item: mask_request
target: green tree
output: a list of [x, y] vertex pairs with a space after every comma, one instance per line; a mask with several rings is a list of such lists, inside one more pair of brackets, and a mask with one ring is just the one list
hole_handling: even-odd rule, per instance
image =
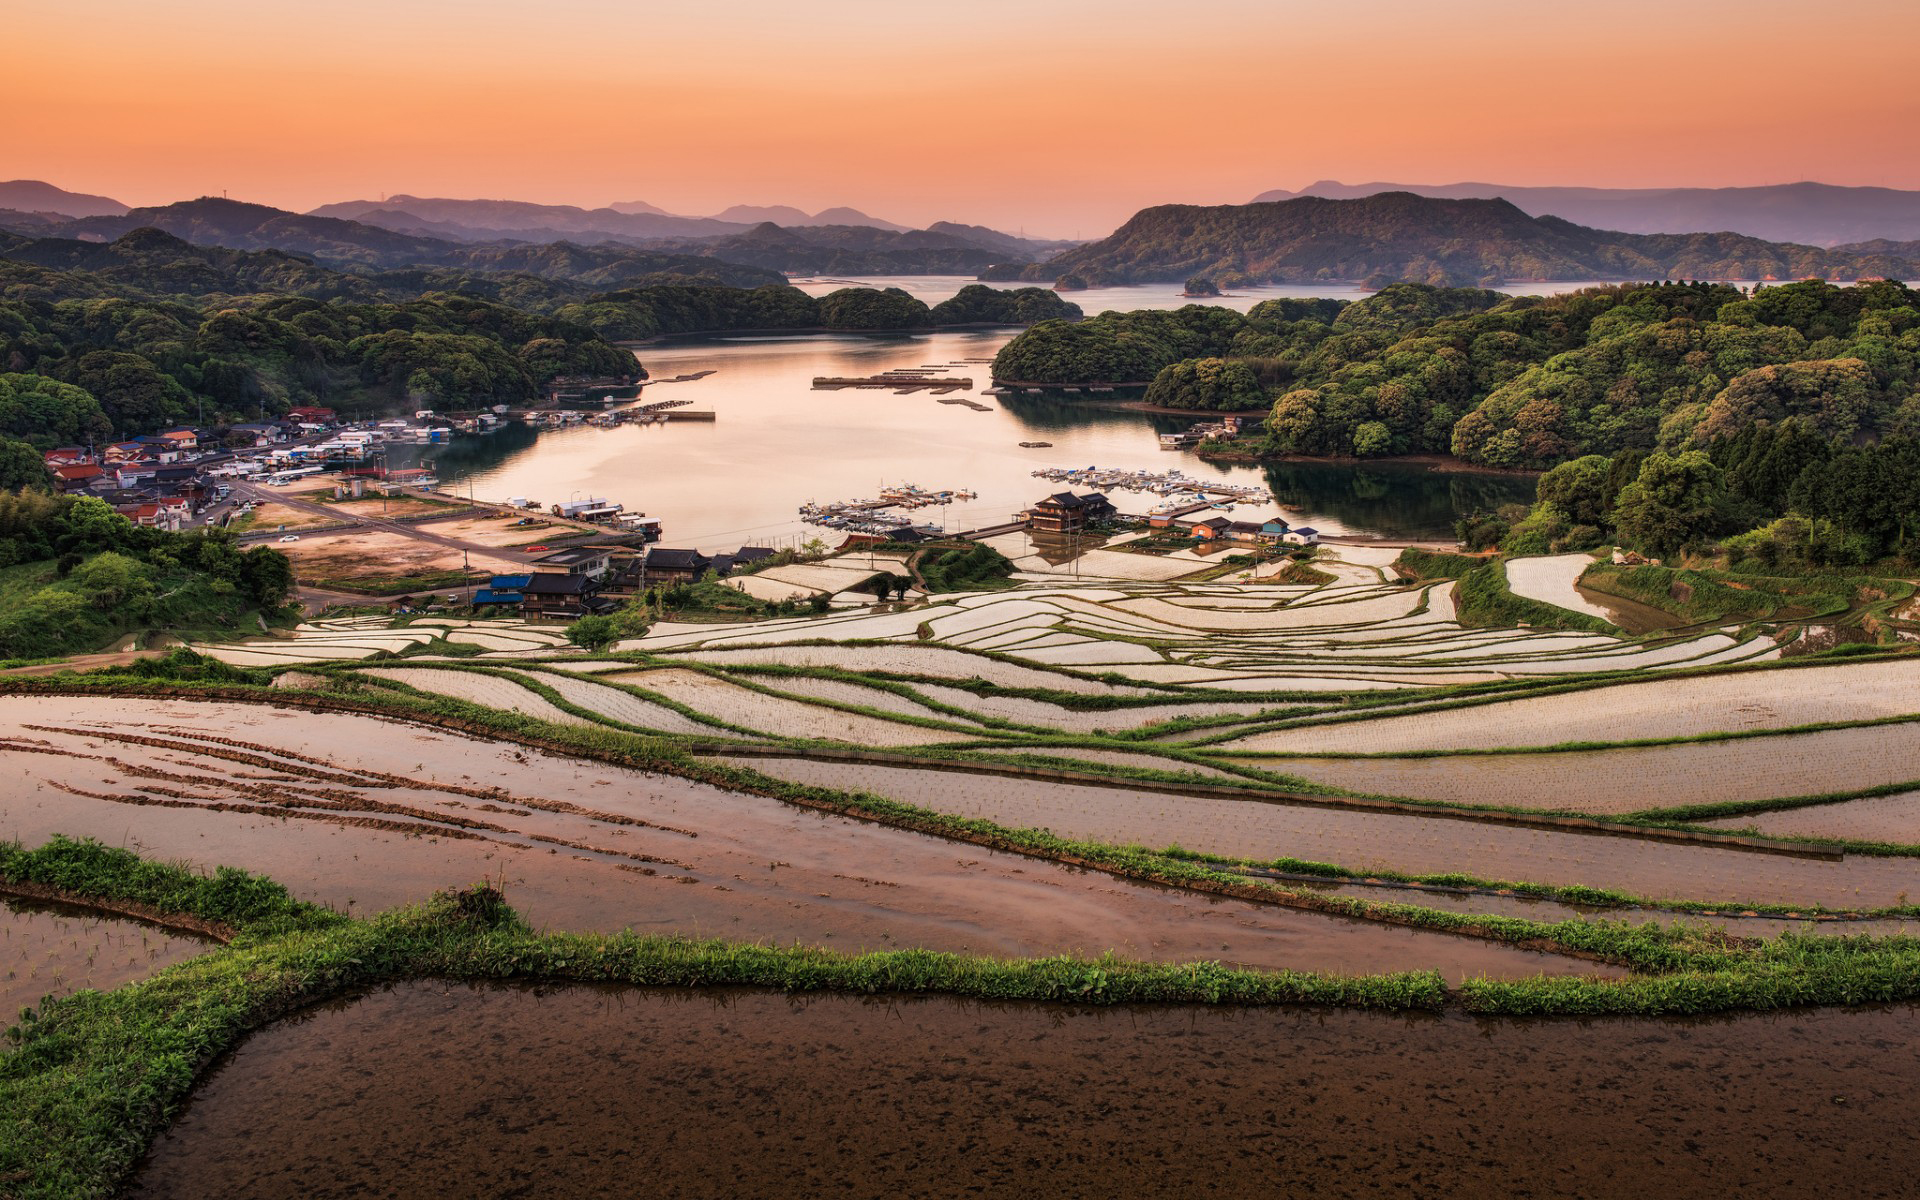
[[1392, 448], [1392, 430], [1385, 424], [1378, 421], [1367, 421], [1355, 427], [1352, 446], [1354, 455], [1360, 457], [1373, 457], [1388, 453]]
[[43, 452], [60, 445], [105, 442], [111, 436], [112, 426], [97, 400], [86, 389], [34, 374], [0, 374], [0, 435], [23, 441]]
[[24, 489], [46, 491], [50, 481], [49, 473], [39, 452], [25, 442], [0, 438], [0, 492], [17, 492]]
[[1608, 526], [1615, 495], [1611, 480], [1612, 460], [1606, 456], [1589, 455], [1560, 464], [1542, 475], [1535, 486], [1538, 500], [1552, 505], [1574, 523], [1602, 527]]
[[1620, 536], [1627, 544], [1663, 557], [1711, 537], [1719, 523], [1720, 471], [1703, 451], [1691, 451], [1676, 455], [1655, 452], [1646, 459], [1634, 481], [1622, 489], [1615, 508], [1615, 523]]
[[72, 571], [68, 577], [69, 584], [93, 607], [100, 610], [117, 611], [133, 621], [144, 621], [151, 611], [155, 594], [151, 573], [147, 566], [136, 559], [116, 552], [108, 551], [93, 556]]
[[619, 637], [619, 631], [613, 618], [603, 615], [593, 614], [581, 617], [569, 625], [566, 632], [569, 641], [591, 651], [599, 651], [612, 644]]

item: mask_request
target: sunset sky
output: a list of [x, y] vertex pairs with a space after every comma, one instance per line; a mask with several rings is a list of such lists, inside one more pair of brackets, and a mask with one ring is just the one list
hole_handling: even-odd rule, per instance
[[956, 219], [1051, 235], [1099, 236], [1145, 204], [1243, 202], [1266, 189], [1321, 179], [1641, 186], [1758, 184], [1800, 180], [1920, 188], [1920, 90], [1911, 85], [1920, 3], [1902, 0], [1624, 0], [1585, 6], [1526, 0], [1199, 0], [994, 0], [918, 5], [897, 0], [549, 0], [542, 4], [481, 0], [11, 0], [0, 92], [0, 178], [34, 178], [143, 205], [220, 192], [293, 209], [393, 192], [580, 204], [643, 200], [680, 213], [709, 213], [734, 203], [845, 204], [906, 224]]

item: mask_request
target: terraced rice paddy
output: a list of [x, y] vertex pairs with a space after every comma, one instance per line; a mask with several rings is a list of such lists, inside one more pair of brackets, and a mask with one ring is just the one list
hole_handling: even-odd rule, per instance
[[1611, 620], [1611, 611], [1583, 595], [1575, 586], [1580, 577], [1595, 560], [1588, 554], [1567, 554], [1554, 556], [1517, 558], [1507, 561], [1505, 568], [1509, 589], [1517, 595], [1606, 620]]
[[282, 881], [300, 897], [362, 914], [422, 900], [437, 888], [487, 877], [504, 885], [517, 909], [539, 928], [667, 932], [858, 949], [913, 947], [1005, 955], [1117, 952], [1135, 958], [1351, 971], [1433, 967], [1450, 977], [1610, 972], [1599, 964], [1478, 940], [1129, 883], [1109, 876], [805, 809], [767, 798], [376, 718], [249, 705], [66, 698], [55, 720], [35, 698], [0, 697], [0, 759], [20, 785], [0, 793], [0, 828], [35, 846], [57, 832], [140, 846], [149, 855], [198, 865], [239, 864]]
[[1733, 829], [1753, 829], [1769, 837], [1814, 837], [1915, 845], [1920, 845], [1920, 790], [1861, 798], [1801, 808], [1773, 811], [1700, 822], [1710, 827]]
[[602, 676], [611, 681], [632, 684], [707, 713], [731, 725], [778, 732], [787, 737], [836, 740], [855, 744], [917, 746], [972, 740], [976, 735], [917, 727], [758, 692], [714, 676], [682, 669], [666, 669]]
[[1287, 857], [1338, 865], [1358, 872], [1391, 871], [1414, 875], [1465, 873], [1479, 878], [1616, 889], [1655, 900], [1697, 900], [1717, 904], [1818, 904], [1837, 909], [1895, 906], [1920, 890], [1920, 859], [1850, 856], [1838, 862], [1778, 856], [1716, 846], [1676, 844], [1608, 834], [1567, 832], [1446, 817], [1348, 810], [1325, 806], [1186, 795], [1153, 790], [1151, 785], [1105, 786], [987, 776], [962, 771], [784, 758], [741, 760], [742, 765], [795, 782], [880, 794], [936, 811], [989, 819], [1005, 826], [1048, 829], [1064, 837], [1161, 848], [1176, 844], [1208, 855], [1265, 860]]
[[1319, 726], [1309, 734], [1277, 732], [1242, 739], [1221, 748], [1302, 752], [1385, 753], [1427, 750], [1546, 746], [1569, 742], [1612, 742], [1687, 737], [1710, 733], [1875, 720], [1920, 711], [1920, 658], [1616, 684], [1569, 693]]
[[[1031, 586], [1003, 592], [938, 596], [904, 611], [850, 611], [826, 618], [770, 621], [724, 626], [662, 625], [619, 649], [698, 656], [704, 662], [755, 661], [988, 679], [1003, 686], [1090, 691], [1089, 682], [939, 655], [941, 648], [986, 649], [1043, 670], [1049, 667], [1154, 685], [1268, 691], [1368, 690], [1602, 671], [1769, 660], [1780, 654], [1772, 640], [1708, 632], [1644, 642], [1625, 637], [1511, 629], [1464, 629], [1455, 622], [1449, 584], [1410, 586], [1382, 581], [1378, 566], [1334, 561], [1339, 581], [1320, 587], [1165, 583], [1126, 577], [1077, 587]], [[790, 643], [820, 639], [884, 641], [889, 647], [795, 646]], [[760, 657], [729, 660], [720, 656], [750, 653]], [[1110, 552], [1116, 558], [1151, 558]]]
[[216, 1072], [148, 1160], [134, 1185], [137, 1196], [308, 1195], [322, 1178], [344, 1193], [499, 1195], [521, 1189], [532, 1172], [546, 1194], [625, 1194], [642, 1168], [651, 1192], [690, 1197], [809, 1194], [854, 1197], [1020, 1195], [1187, 1197], [1204, 1188], [1239, 1195], [1286, 1195], [1293, 1180], [1328, 1198], [1521, 1195], [1557, 1197], [1907, 1195], [1920, 1145], [1920, 1050], [1911, 1007], [1694, 1020], [1521, 1021], [1319, 1010], [1242, 1011], [1164, 1006], [1107, 1011], [951, 1000], [462, 985], [423, 981], [328, 1006], [255, 1035]]
[[456, 619], [422, 618], [395, 629], [386, 617], [359, 616], [302, 623], [286, 637], [204, 645], [195, 648], [202, 653], [237, 666], [278, 666], [293, 662], [364, 659], [383, 651], [396, 653], [443, 638], [449, 642], [476, 645], [493, 654], [513, 656], [542, 653], [567, 644], [563, 633], [555, 628], [509, 621], [481, 622]]
[[432, 667], [364, 668], [360, 673], [370, 677], [404, 684], [416, 689], [504, 711], [515, 712], [564, 725], [588, 725], [592, 722], [567, 712], [524, 686], [507, 678], [474, 672]]
[[[1599, 814], [1625, 814], [1698, 804], [1727, 803], [1856, 791], [1920, 779], [1920, 720], [1896, 724], [1668, 745], [1524, 754], [1470, 754], [1425, 758], [1265, 758], [1226, 756], [1232, 761], [1355, 793], [1453, 801], [1458, 803]], [[1909, 831], [1920, 839], [1920, 825]]]
[[38, 1006], [45, 997], [67, 995], [82, 989], [108, 990], [142, 978], [195, 955], [216, 944], [209, 939], [126, 918], [107, 916], [91, 910], [0, 895], [0, 1026], [12, 1024], [22, 1008]]

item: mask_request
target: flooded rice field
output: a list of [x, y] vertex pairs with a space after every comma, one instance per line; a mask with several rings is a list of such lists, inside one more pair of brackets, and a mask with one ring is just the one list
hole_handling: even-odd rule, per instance
[[1299, 752], [1382, 753], [1436, 749], [1473, 749], [1658, 739], [1789, 726], [1873, 720], [1915, 712], [1920, 706], [1920, 659], [1750, 672], [1626, 683], [1557, 694], [1256, 735], [1234, 744], [1236, 749]]
[[423, 981], [324, 1006], [254, 1035], [216, 1069], [140, 1170], [132, 1194], [152, 1198], [635, 1194], [705, 1197], [807, 1194], [851, 1197], [1279, 1195], [1374, 1197], [1910, 1196], [1920, 1147], [1920, 1052], [1914, 1008], [1815, 1011], [1699, 1020], [1519, 1021], [1344, 1011], [1146, 1007], [1098, 1011], [1032, 1004], [570, 987], [550, 990]]
[[1455, 979], [1478, 974], [1613, 973], [1589, 963], [1479, 941], [1126, 882], [1110, 876], [804, 809], [780, 801], [383, 719], [249, 705], [66, 697], [56, 709], [35, 697], [0, 697], [0, 766], [21, 782], [0, 795], [0, 835], [36, 845], [55, 833], [84, 836], [204, 868], [232, 865], [273, 877], [304, 898], [361, 914], [423, 899], [436, 889], [493, 879], [532, 925], [551, 929], [672, 933], [860, 950], [908, 947], [1002, 955], [1115, 952], [1130, 958], [1361, 972], [1432, 967]]
[[[1522, 754], [1468, 754], [1428, 758], [1229, 758], [1235, 762], [1359, 793], [1540, 809], [1563, 809], [1589, 814], [1623, 814], [1690, 805], [1848, 792], [1920, 779], [1920, 721], [1906, 723], [1656, 746]], [[1920, 827], [1909, 840], [1920, 840]]]
[[1920, 845], [1920, 790], [1702, 822], [1710, 826], [1734, 829], [1754, 828], [1768, 836], [1807, 836]]
[[0, 896], [0, 1028], [13, 1024], [22, 1007], [37, 1007], [44, 997], [66, 995], [85, 989], [108, 990], [150, 975], [218, 944], [210, 939], [166, 929], [140, 921], [106, 915], [84, 908]]
[[753, 758], [739, 763], [780, 778], [832, 787], [870, 791], [938, 811], [989, 819], [1010, 827], [1047, 828], [1062, 836], [1162, 848], [1178, 843], [1191, 851], [1264, 860], [1285, 857], [1331, 863], [1361, 871], [1388, 870], [1417, 875], [1460, 872], [1486, 879], [1611, 888], [1654, 899], [1682, 899], [1731, 904], [1817, 904], [1838, 909], [1889, 907], [1920, 891], [1920, 859], [1849, 856], [1840, 861], [1820, 861], [1720, 847], [1666, 843], [1631, 837], [1556, 831], [1456, 819], [1155, 792], [1141, 785], [1078, 785], [993, 777], [956, 771], [796, 759]]

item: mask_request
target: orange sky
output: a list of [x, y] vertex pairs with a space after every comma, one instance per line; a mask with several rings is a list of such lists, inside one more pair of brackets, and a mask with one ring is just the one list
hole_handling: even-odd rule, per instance
[[948, 218], [1056, 235], [1097, 236], [1148, 203], [1244, 201], [1270, 187], [1298, 187], [1316, 179], [1640, 186], [1756, 184], [1806, 179], [1920, 189], [1920, 94], [1911, 83], [1920, 19], [1916, 0], [1622, 0], [1578, 5], [1536, 0], [1153, 0], [993, 0], [917, 5], [901, 0], [548, 0], [540, 4], [479, 0], [11, 0], [0, 89], [0, 178], [36, 178], [142, 205], [219, 192], [294, 209], [384, 193], [501, 197], [590, 206], [641, 199], [675, 212], [708, 213], [733, 203], [844, 204], [909, 224]]

